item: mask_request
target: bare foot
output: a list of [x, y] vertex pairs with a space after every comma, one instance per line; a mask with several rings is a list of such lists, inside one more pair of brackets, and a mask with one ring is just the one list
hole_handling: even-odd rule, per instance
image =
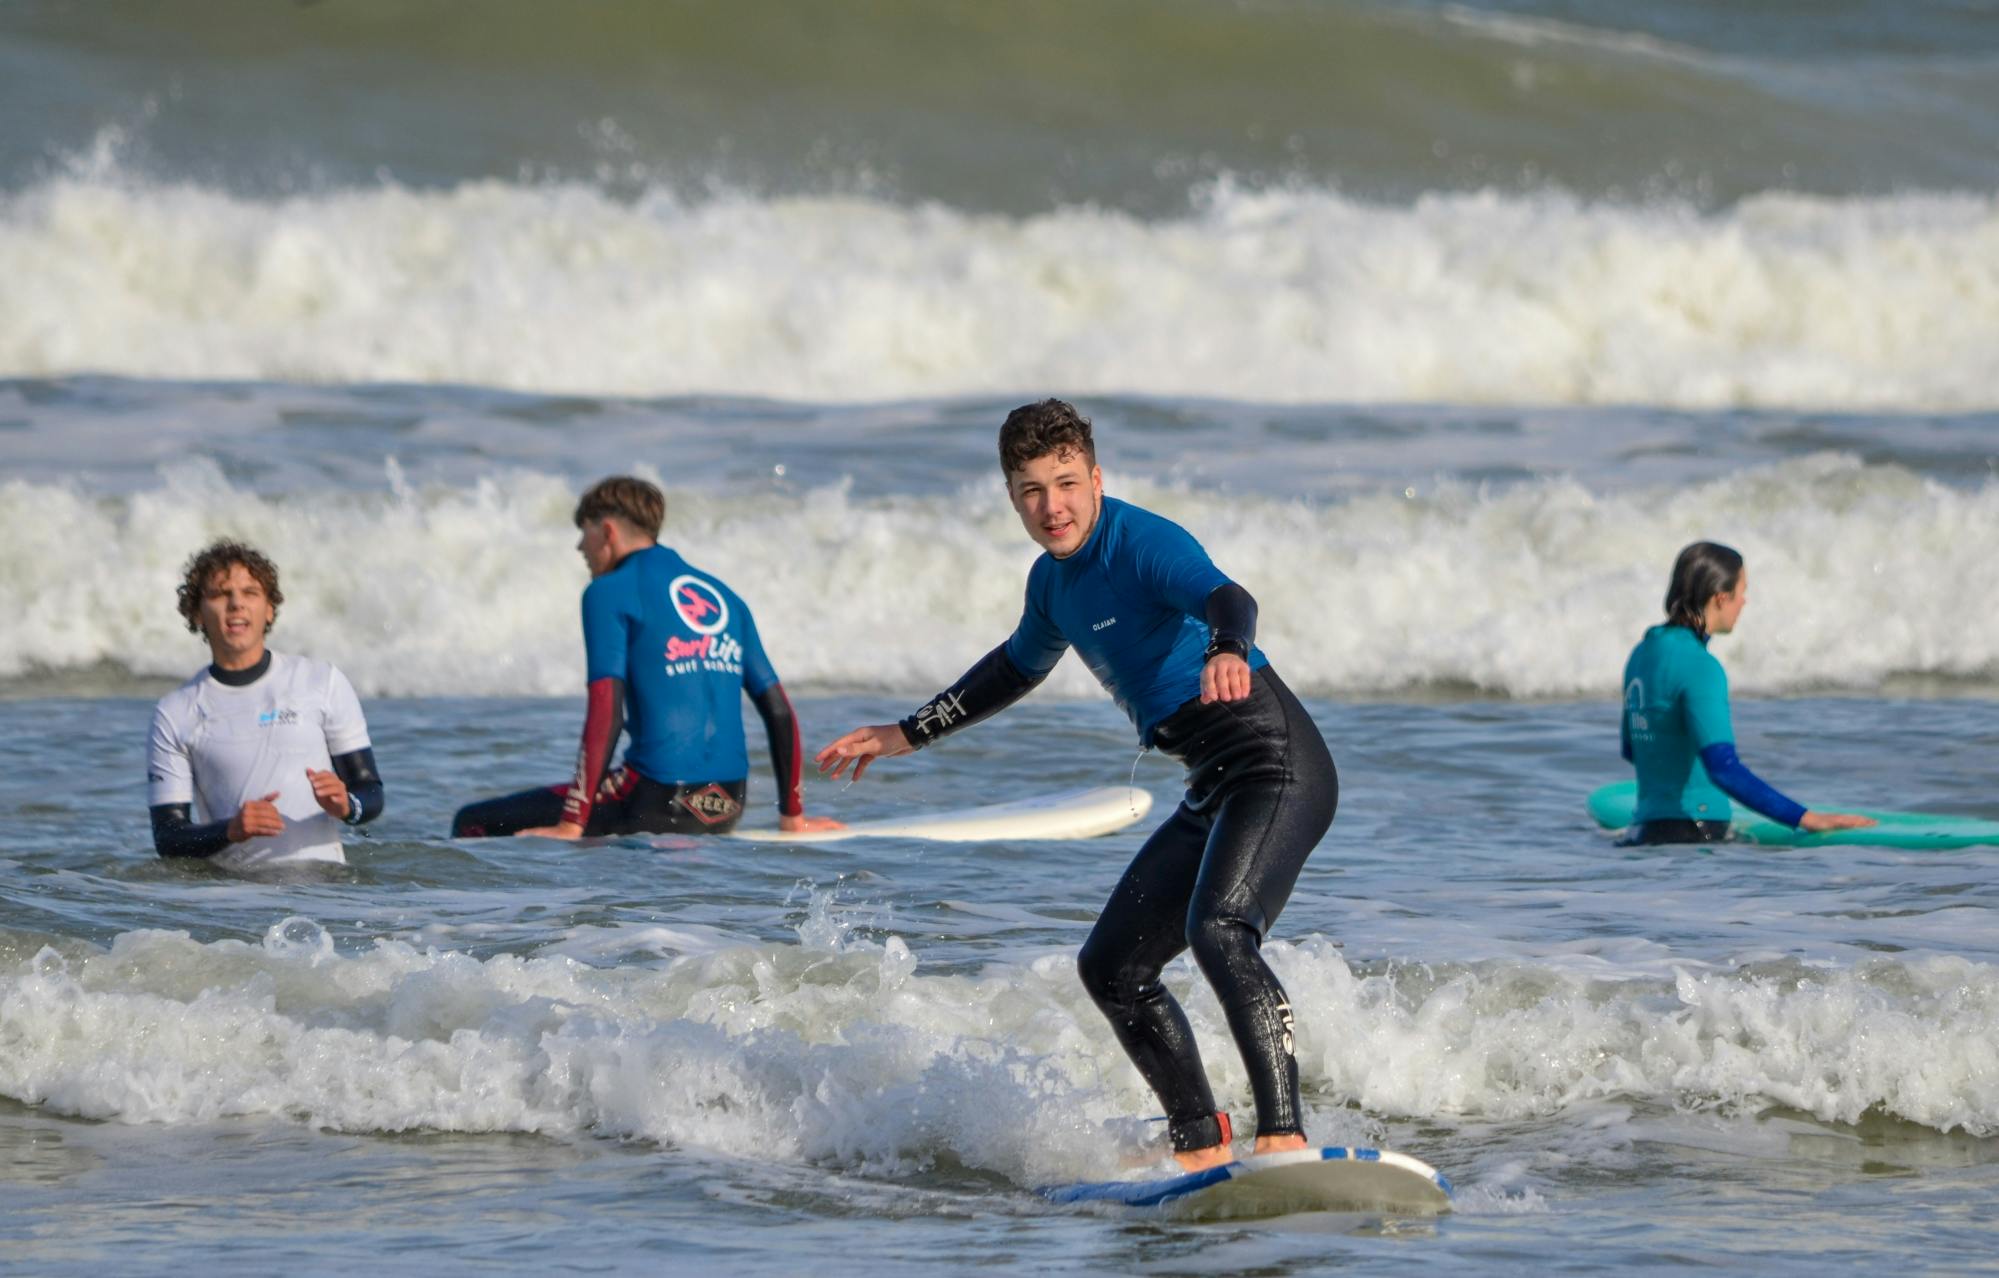
[[1305, 1136], [1301, 1134], [1279, 1134], [1266, 1136], [1258, 1136], [1255, 1141], [1253, 1153], [1258, 1155], [1277, 1152], [1304, 1149], [1308, 1147]]
[[1174, 1152], [1173, 1157], [1186, 1172], [1196, 1172], [1223, 1165], [1235, 1160], [1229, 1143], [1222, 1143], [1202, 1150]]

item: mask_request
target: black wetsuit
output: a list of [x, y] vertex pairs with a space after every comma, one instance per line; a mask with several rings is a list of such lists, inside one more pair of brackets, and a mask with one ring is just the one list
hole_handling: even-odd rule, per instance
[[1713, 843], [1728, 841], [1731, 823], [1724, 821], [1666, 818], [1632, 824], [1614, 844], [1620, 847]]
[[[657, 782], [623, 766], [607, 772], [588, 811], [583, 834], [591, 837], [640, 833], [717, 834], [733, 829], [743, 813], [746, 781], [682, 785]], [[523, 830], [556, 825], [571, 811], [569, 783], [532, 789], [469, 804], [456, 812], [451, 837], [509, 836]]]
[[1215, 1104], [1185, 1015], [1159, 978], [1165, 965], [1190, 946], [1202, 973], [1215, 990], [1248, 1070], [1258, 1113], [1257, 1135], [1303, 1133], [1290, 1002], [1259, 953], [1260, 945], [1286, 902], [1306, 859], [1330, 826], [1337, 806], [1338, 777], [1329, 749], [1307, 713], [1272, 668], [1256, 672], [1249, 698], [1235, 703], [1189, 703], [1157, 726], [1153, 743], [1188, 769], [1184, 802], [1147, 841], [1115, 887], [1078, 959], [1083, 982], [1166, 1109], [1177, 1148], [1198, 1149], [1214, 1144]]
[[[1156, 746], [1188, 768], [1186, 799], [1144, 845], [1111, 894], [1078, 959], [1083, 982], [1166, 1110], [1176, 1150], [1206, 1149], [1223, 1138], [1209, 1083], [1184, 1013], [1160, 980], [1164, 965], [1190, 947], [1223, 1007], [1253, 1086], [1260, 1136], [1302, 1131], [1290, 1001], [1258, 951], [1335, 812], [1339, 782], [1329, 750], [1309, 716], [1253, 644], [1257, 607], [1248, 592], [1219, 572], [1190, 534], [1158, 516], [1107, 497], [1084, 545], [1063, 560], [1044, 555], [1030, 572], [1026, 610], [1014, 636], [900, 725], [912, 745], [920, 746], [988, 717], [1035, 687], [1071, 645], [1132, 718], [1143, 744]], [[1251, 694], [1242, 701], [1201, 704], [1198, 694], [1205, 662], [1224, 650], [1243, 657], [1251, 667]]]

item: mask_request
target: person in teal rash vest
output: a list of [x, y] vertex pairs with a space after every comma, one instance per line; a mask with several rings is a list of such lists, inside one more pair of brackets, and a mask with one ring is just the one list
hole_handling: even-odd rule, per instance
[[1873, 819], [1848, 813], [1809, 811], [1759, 779], [1736, 757], [1726, 674], [1706, 646], [1713, 635], [1731, 633], [1747, 601], [1747, 573], [1740, 553], [1711, 541], [1687, 545], [1676, 561], [1665, 602], [1667, 623], [1650, 628], [1628, 658], [1623, 677], [1622, 755], [1636, 767], [1639, 794], [1634, 819], [1620, 845], [1715, 842], [1727, 836], [1732, 799], [1777, 822], [1809, 832], [1875, 825]]

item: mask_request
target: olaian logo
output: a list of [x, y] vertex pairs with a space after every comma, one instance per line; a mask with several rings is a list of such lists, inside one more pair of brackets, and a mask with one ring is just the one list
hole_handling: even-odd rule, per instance
[[716, 635], [727, 626], [729, 618], [727, 601], [715, 585], [693, 575], [680, 575], [670, 583], [669, 592], [680, 620], [699, 635]]

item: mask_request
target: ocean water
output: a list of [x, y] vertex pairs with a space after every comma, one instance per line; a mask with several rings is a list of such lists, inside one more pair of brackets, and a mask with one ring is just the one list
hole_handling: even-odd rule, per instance
[[[1494, 1270], [1990, 1268], [1999, 1173], [1999, 850], [1618, 850], [1582, 813], [1587, 791], [1616, 777], [1617, 674], [1689, 539], [1740, 546], [1754, 581], [1741, 629], [1721, 641], [1745, 760], [1806, 801], [1999, 817], [1999, 151], [1999, 18], [1987, 4], [1267, 3], [591, 5], [586, 21], [533, 4], [80, 5], [28, 0], [0, 13], [0, 1265], [36, 1274], [169, 1269], [335, 1274], [419, 1250], [428, 1269], [869, 1273]], [[1323, 728], [1342, 771], [1341, 809], [1267, 946], [1294, 1002], [1310, 1134], [1417, 1154], [1460, 1187], [1448, 1217], [1307, 1216], [1253, 1225], [1048, 1206], [1035, 1185], [1120, 1175], [1161, 1152], [1153, 1102], [1074, 979], [1073, 954], [1146, 829], [1060, 843], [450, 842], [459, 803], [567, 774], [581, 717], [574, 498], [595, 477], [633, 469], [668, 492], [668, 541], [747, 597], [814, 749], [851, 725], [902, 716], [1008, 633], [1034, 551], [1003, 499], [992, 442], [1008, 407], [1053, 392], [1095, 417], [1108, 490], [1180, 520], [1261, 603], [1260, 641]], [[339, 870], [244, 878], [151, 856], [142, 760], [151, 702], [206, 660], [172, 608], [181, 563], [222, 533], [257, 541], [284, 570], [276, 647], [334, 660], [361, 690], [390, 802]], [[850, 786], [810, 782], [809, 810], [861, 820], [1130, 779], [1171, 805], [1179, 780], [1072, 662], [1006, 715]], [[1247, 1116], [1247, 1084], [1211, 994], [1184, 961], [1173, 969], [1225, 1105]], [[773, 794], [753, 747], [752, 804]]]

